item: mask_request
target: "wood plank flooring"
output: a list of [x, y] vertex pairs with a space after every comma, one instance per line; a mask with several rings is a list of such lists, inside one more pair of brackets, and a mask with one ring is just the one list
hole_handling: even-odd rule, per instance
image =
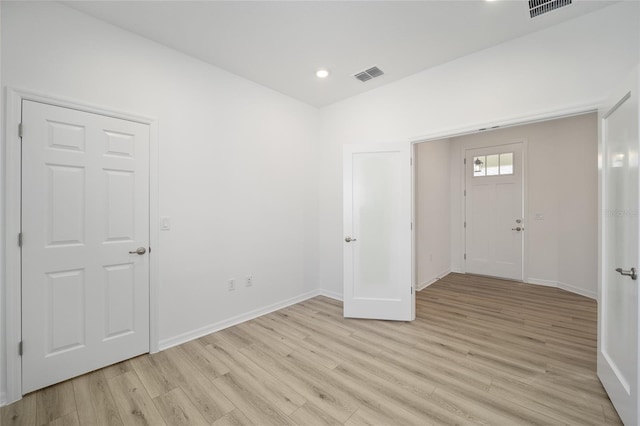
[[551, 425], [560, 424], [583, 425], [621, 424], [619, 418], [596, 376], [596, 302], [558, 289], [481, 277], [451, 274], [417, 294], [417, 319], [413, 323], [344, 319], [340, 301], [318, 297], [153, 355], [144, 355], [30, 394], [20, 401], [1, 409], [1, 426], [18, 425], [318, 425], [417, 425], [436, 424]]

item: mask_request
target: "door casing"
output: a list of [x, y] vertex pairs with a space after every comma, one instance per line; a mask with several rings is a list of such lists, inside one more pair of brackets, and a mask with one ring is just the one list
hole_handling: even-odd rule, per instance
[[6, 145], [4, 166], [5, 170], [4, 214], [5, 212], [4, 241], [5, 279], [6, 287], [4, 305], [6, 316], [5, 328], [6, 332], [6, 354], [7, 376], [5, 380], [7, 389], [6, 404], [19, 400], [22, 396], [22, 363], [18, 348], [21, 338], [21, 317], [22, 313], [21, 294], [21, 250], [18, 244], [18, 235], [21, 229], [21, 142], [19, 132], [22, 114], [21, 107], [23, 99], [136, 122], [148, 125], [150, 130], [150, 218], [150, 243], [153, 253], [149, 260], [150, 274], [149, 302], [150, 306], [150, 339], [149, 346], [151, 354], [159, 351], [158, 315], [158, 289], [159, 263], [155, 259], [159, 258], [159, 229], [158, 222], [159, 212], [158, 161], [159, 157], [158, 136], [158, 123], [156, 119], [102, 107], [74, 100], [7, 87], [7, 99], [5, 137]]

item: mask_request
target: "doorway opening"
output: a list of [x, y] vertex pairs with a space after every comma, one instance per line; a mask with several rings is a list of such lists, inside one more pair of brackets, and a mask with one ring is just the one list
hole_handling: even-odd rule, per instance
[[[595, 299], [597, 292], [597, 113], [591, 112], [457, 136], [414, 143], [414, 284], [419, 291], [451, 272], [474, 273], [523, 281], [527, 283], [557, 287]], [[463, 162], [483, 161], [478, 171], [477, 181], [482, 185], [491, 180], [500, 182], [500, 155], [515, 152], [510, 147], [514, 144], [522, 145], [522, 214], [509, 212], [508, 226], [503, 237], [512, 247], [503, 248], [503, 255], [512, 254], [513, 244], [522, 248], [522, 264], [505, 273], [471, 264], [470, 253], [474, 241], [469, 241], [469, 213], [464, 193], [468, 189], [467, 174], [474, 174], [472, 165]], [[483, 212], [491, 219], [505, 210], [505, 206]], [[478, 201], [490, 206], [492, 195], [480, 194]], [[492, 231], [481, 228], [476, 243]]]

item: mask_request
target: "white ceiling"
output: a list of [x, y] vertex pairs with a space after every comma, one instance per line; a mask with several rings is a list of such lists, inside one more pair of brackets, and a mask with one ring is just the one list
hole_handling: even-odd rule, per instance
[[[117, 1], [72, 1], [65, 4], [100, 19], [183, 52], [238, 75], [315, 106], [321, 107], [457, 58], [565, 21], [610, 5], [612, 1], [574, 0], [573, 4], [533, 19], [529, 17], [527, 0], [470, 1], [443, 1]], [[377, 64], [386, 74], [382, 77], [363, 83], [354, 78], [353, 74]], [[327, 67], [332, 71], [329, 78], [320, 81], [315, 75], [316, 68]]]

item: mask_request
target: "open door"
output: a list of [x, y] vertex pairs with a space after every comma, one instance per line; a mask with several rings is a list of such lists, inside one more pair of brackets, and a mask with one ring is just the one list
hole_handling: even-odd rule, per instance
[[344, 149], [343, 165], [344, 215], [344, 317], [410, 321], [415, 319], [414, 307], [415, 297], [412, 282], [411, 246], [412, 242], [411, 219], [411, 144], [348, 145]]
[[597, 373], [623, 422], [628, 425], [636, 425], [639, 421], [638, 359], [640, 354], [638, 349], [639, 297], [637, 273], [640, 266], [639, 249], [639, 187], [638, 158], [640, 147], [639, 139], [638, 76], [637, 69], [623, 86], [613, 94], [607, 105], [600, 113], [600, 195], [599, 199], [600, 217], [600, 251]]

